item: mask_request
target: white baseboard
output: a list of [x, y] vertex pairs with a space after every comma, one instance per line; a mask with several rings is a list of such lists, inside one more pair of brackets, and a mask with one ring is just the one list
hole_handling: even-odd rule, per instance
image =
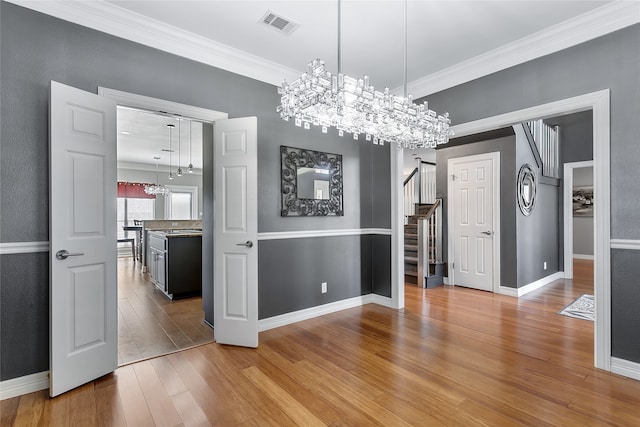
[[611, 357], [611, 372], [620, 375], [634, 379], [640, 381], [640, 363], [630, 361], [614, 357]]
[[376, 294], [370, 294], [366, 296], [371, 300], [367, 302], [377, 304], [388, 308], [397, 309], [397, 308], [394, 304], [392, 298], [386, 297]]
[[500, 294], [517, 297], [520, 297], [526, 294], [541, 288], [559, 279], [564, 279], [564, 271], [560, 271], [555, 273], [548, 276], [542, 278], [536, 281], [521, 287], [517, 288], [513, 288], [502, 286], [499, 287], [498, 293]]
[[573, 258], [575, 259], [588, 260], [594, 260], [594, 255], [582, 254], [573, 254]]
[[47, 371], [36, 373], [0, 382], [0, 400], [3, 400], [42, 390], [49, 388], [49, 372]]
[[280, 315], [264, 319], [258, 320], [258, 331], [260, 332], [283, 326], [305, 320], [347, 309], [363, 305], [371, 302], [371, 294], [369, 294], [322, 305]]

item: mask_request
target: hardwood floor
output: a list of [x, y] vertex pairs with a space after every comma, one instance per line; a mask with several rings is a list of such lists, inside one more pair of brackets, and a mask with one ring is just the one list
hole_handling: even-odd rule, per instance
[[119, 357], [119, 365], [134, 361], [161, 355], [213, 341], [213, 329], [203, 323], [202, 297], [195, 297], [171, 301], [167, 298], [151, 284], [146, 274], [141, 273], [139, 262], [134, 265], [132, 257], [118, 259], [118, 273]]
[[370, 304], [260, 333], [260, 347], [254, 350], [211, 344], [122, 367], [114, 373], [52, 400], [44, 391], [2, 401], [2, 425], [80, 425], [131, 426], [164, 425], [279, 426], [294, 425], [369, 426], [373, 425], [462, 426], [598, 426], [603, 425], [636, 426], [640, 424], [640, 382], [593, 369], [593, 322], [561, 316], [556, 313], [582, 293], [592, 293], [592, 276], [557, 282], [519, 299], [475, 290], [448, 286], [425, 290], [406, 286], [406, 309], [398, 311]]

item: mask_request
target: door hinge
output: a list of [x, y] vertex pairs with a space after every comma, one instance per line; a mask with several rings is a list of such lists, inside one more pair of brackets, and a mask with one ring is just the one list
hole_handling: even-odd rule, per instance
[[454, 181], [456, 180], [456, 176], [452, 174], [451, 176], [451, 180]]
[[455, 270], [455, 263], [452, 263], [452, 269]]

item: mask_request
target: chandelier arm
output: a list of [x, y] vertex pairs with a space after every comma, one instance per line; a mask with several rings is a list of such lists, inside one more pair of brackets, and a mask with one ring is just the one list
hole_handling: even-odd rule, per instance
[[408, 53], [408, 33], [407, 26], [408, 28], [407, 19], [407, 6], [408, 0], [405, 0], [404, 3], [404, 98], [408, 97], [408, 56], [407, 51]]
[[338, 26], [337, 31], [337, 68], [338, 74], [340, 74], [342, 69], [341, 66], [341, 0], [338, 0], [337, 5], [338, 8], [337, 13], [337, 18], [338, 18], [337, 22]]

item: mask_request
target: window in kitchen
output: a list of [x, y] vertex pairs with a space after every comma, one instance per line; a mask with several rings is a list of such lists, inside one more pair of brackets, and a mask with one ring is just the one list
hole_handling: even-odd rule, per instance
[[185, 220], [198, 219], [198, 186], [168, 186], [171, 192], [165, 198], [165, 218], [172, 220]]

